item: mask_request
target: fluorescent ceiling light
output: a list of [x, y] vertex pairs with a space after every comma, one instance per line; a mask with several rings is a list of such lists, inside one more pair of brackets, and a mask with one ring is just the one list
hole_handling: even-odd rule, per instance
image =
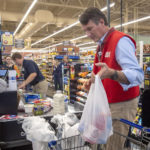
[[37, 0], [34, 0], [28, 9], [21, 21], [17, 27], [14, 33], [14, 35], [17, 33], [24, 21], [34, 6], [36, 4]]
[[[122, 24], [122, 26], [130, 25], [131, 24], [143, 21], [149, 19], [150, 19], [150, 16], [147, 16], [136, 20], [130, 21]], [[78, 40], [84, 38], [85, 38], [88, 36], [86, 35], [82, 36], [69, 40], [72, 41]], [[95, 47], [84, 47], [79, 49], [88, 49], [93, 48], [98, 46], [93, 46]], [[121, 25], [117, 25], [117, 26], [114, 27], [117, 28], [121, 27]], [[52, 47], [50, 46], [43, 49], [49, 48]], [[82, 46], [82, 44], [78, 45], [76, 46]], [[113, 2], [112, 5], [111, 3], [112, 7], [114, 6]], [[52, 44], [53, 47], [57, 45], [55, 45], [53, 46]], [[83, 45], [85, 44], [84, 42]], [[60, 43], [59, 44], [60, 46]], [[62, 43], [61, 42], [61, 44], [62, 44]]]
[[71, 41], [80, 40], [78, 39], [86, 38], [88, 36], [86, 35], [82, 36], [69, 40]]
[[[122, 26], [124, 26], [135, 23], [140, 22], [145, 20], [150, 19], [150, 16], [146, 16], [148, 17], [145, 17], [135, 20], [127, 22], [122, 24]], [[117, 25], [117, 26], [114, 27], [117, 28], [121, 27], [121, 25]]]
[[84, 43], [76, 45], [77, 46], [79, 46], [77, 47], [90, 44], [94, 44], [96, 42], [86, 42], [88, 43]]
[[56, 32], [38, 41], [30, 45], [33, 46], [49, 38], [54, 36], [55, 35], [64, 31], [78, 24], [80, 22], [78, 21], [74, 23]]
[[[78, 24], [80, 22], [78, 21], [74, 23], [56, 32], [38, 41], [30, 45], [33, 46], [49, 38], [54, 36], [55, 35], [64, 31]], [[116, 3], [112, 3], [111, 2], [110, 7], [113, 7], [115, 4]], [[105, 7], [100, 10], [103, 11], [104, 11], [108, 8], [106, 7]]]
[[85, 47], [80, 47], [81, 50], [87, 49], [96, 48], [97, 46], [96, 44], [95, 46]]
[[62, 44], [63, 43], [57, 43], [59, 44], [55, 44], [41, 49], [44, 49], [42, 50], [54, 47]]
[[[124, 26], [138, 22], [143, 21], [149, 19], [150, 19], [150, 16], [146, 16], [148, 17], [145, 17], [135, 20], [122, 24], [122, 26]], [[88, 37], [86, 36], [88, 35], [83, 35], [85, 36], [78, 37], [71, 40], [72, 41], [84, 38]], [[117, 25], [117, 26], [114, 27], [117, 28], [121, 27], [121, 25]]]
[[50, 51], [46, 50], [44, 51], [41, 49], [34, 49], [20, 50], [14, 49], [13, 48], [12, 53], [19, 52], [25, 52], [38, 53], [46, 53]]
[[[115, 3], [111, 3], [110, 5], [110, 9], [112, 7], [114, 7]], [[105, 7], [100, 10], [103, 11], [107, 10], [107, 7]]]
[[31, 36], [43, 28], [49, 24], [51, 23], [47, 23], [45, 24], [32, 33], [29, 35]]

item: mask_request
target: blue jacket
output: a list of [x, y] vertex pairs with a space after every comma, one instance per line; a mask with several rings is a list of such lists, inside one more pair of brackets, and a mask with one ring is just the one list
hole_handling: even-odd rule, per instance
[[60, 63], [56, 68], [54, 65], [53, 72], [53, 77], [56, 78], [62, 78], [62, 69], [63, 63]]

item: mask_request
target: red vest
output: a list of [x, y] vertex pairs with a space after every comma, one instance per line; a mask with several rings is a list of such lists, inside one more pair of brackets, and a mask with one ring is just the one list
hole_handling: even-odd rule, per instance
[[[123, 89], [120, 84], [116, 81], [109, 79], [103, 79], [102, 82], [106, 92], [109, 103], [116, 103], [130, 100], [138, 96], [139, 96], [139, 86], [134, 87], [130, 88], [126, 91], [123, 91]], [[109, 67], [116, 70], [122, 70], [120, 65], [117, 62], [115, 56], [115, 52], [118, 41], [124, 36], [126, 36], [130, 38], [135, 45], [136, 47], [136, 44], [134, 40], [129, 36], [123, 33], [116, 30], [112, 31], [114, 32], [109, 33], [109, 34], [105, 39], [104, 46], [102, 51], [102, 55], [100, 61], [106, 63], [108, 66]], [[95, 63], [99, 62], [98, 58], [98, 54], [97, 55], [96, 53], [94, 64], [93, 72], [96, 74], [100, 71], [100, 67], [95, 66]], [[98, 53], [99, 48], [99, 46], [98, 45], [97, 52]]]

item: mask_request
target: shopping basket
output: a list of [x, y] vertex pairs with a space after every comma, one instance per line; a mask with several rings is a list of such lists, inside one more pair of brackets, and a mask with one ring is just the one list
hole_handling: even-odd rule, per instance
[[[121, 133], [117, 131], [113, 131], [113, 134], [115, 134], [121, 137], [122, 138], [124, 138], [124, 141], [128, 141], [129, 144], [124, 146], [124, 149], [122, 150], [150, 150], [150, 129], [142, 127], [142, 126], [136, 124], [124, 119], [113, 119], [113, 121], [118, 121], [127, 125], [129, 125], [129, 127], [133, 127], [136, 128], [141, 131], [141, 132], [140, 136], [136, 137], [136, 138], [130, 135], [124, 135]], [[87, 142], [86, 142], [82, 139], [81, 135], [76, 135], [71, 137], [65, 138], [63, 138], [56, 141], [53, 141], [49, 142], [49, 144], [50, 150], [92, 150], [92, 145]], [[105, 150], [105, 145], [98, 145], [96, 149], [99, 150]]]

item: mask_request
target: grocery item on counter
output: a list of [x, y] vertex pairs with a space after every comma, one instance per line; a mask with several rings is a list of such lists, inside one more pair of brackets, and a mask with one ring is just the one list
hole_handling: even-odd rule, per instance
[[36, 100], [38, 100], [42, 97], [41, 96], [40, 94], [34, 94], [26, 93], [25, 92], [24, 97], [26, 103], [31, 103]]
[[0, 120], [4, 120], [17, 119], [23, 118], [23, 116], [11, 115], [4, 115], [0, 117]]
[[43, 103], [39, 101], [35, 101], [34, 103], [33, 112], [35, 116], [39, 115], [43, 115], [44, 113], [44, 107]]
[[63, 95], [61, 91], [56, 91], [56, 93], [53, 97], [53, 102], [54, 100], [53, 105], [53, 111], [55, 115], [58, 114], [64, 114], [65, 112], [65, 104], [64, 100], [66, 99], [64, 93]]
[[29, 114], [33, 114], [33, 110], [34, 106], [33, 104], [26, 104], [24, 105], [25, 113]]

